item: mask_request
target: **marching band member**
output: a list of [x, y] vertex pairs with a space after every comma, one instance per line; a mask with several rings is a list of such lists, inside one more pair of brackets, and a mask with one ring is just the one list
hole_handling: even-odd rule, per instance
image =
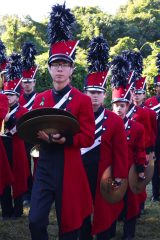
[[8, 60], [6, 54], [6, 48], [2, 41], [0, 39], [0, 79], [1, 77], [0, 86], [0, 90], [3, 90], [3, 87], [5, 79], [5, 72], [7, 71], [5, 71], [7, 63], [8, 63]]
[[[29, 42], [25, 42], [22, 48], [23, 65], [22, 74], [22, 82], [23, 94], [20, 95], [19, 102], [20, 105], [26, 108], [30, 111], [34, 102], [34, 100], [36, 96], [35, 87], [36, 81], [35, 76], [38, 69], [38, 67], [35, 63], [35, 56], [37, 52], [34, 45], [33, 44]], [[28, 179], [28, 191], [24, 194], [23, 199], [23, 205], [27, 206], [28, 205], [30, 204], [31, 193], [32, 189], [34, 172], [35, 172], [37, 162], [38, 158], [33, 158], [34, 166], [33, 174], [32, 175], [31, 165], [32, 161], [30, 153], [32, 148], [35, 147], [31, 144], [25, 142], [26, 149], [27, 153], [27, 157], [29, 161], [30, 171], [30, 175]]]
[[146, 100], [144, 104], [144, 105], [150, 109], [154, 110], [157, 116], [157, 124], [154, 125], [157, 126], [156, 144], [155, 149], [155, 158], [156, 156], [154, 167], [154, 174], [152, 180], [152, 201], [159, 201], [160, 199], [160, 179], [159, 175], [160, 171], [160, 116], [159, 112], [160, 108], [160, 54], [157, 55], [156, 63], [158, 70], [158, 75], [154, 77], [154, 82], [156, 94], [156, 96], [153, 96], [147, 99]]
[[128, 165], [127, 144], [123, 121], [115, 114], [104, 107], [104, 100], [106, 96], [106, 81], [108, 73], [107, 67], [108, 53], [108, 43], [101, 37], [97, 37], [92, 40], [89, 46], [90, 49], [88, 55], [89, 69], [89, 73], [86, 79], [84, 88], [87, 96], [91, 98], [95, 119], [96, 128], [95, 133], [95, 142], [90, 148], [81, 148], [81, 154], [91, 189], [94, 205], [93, 224], [91, 221], [91, 217], [86, 218], [81, 229], [81, 240], [86, 240], [93, 239], [92, 235], [96, 235], [98, 240], [108, 240], [112, 235], [112, 230], [114, 233], [114, 223], [120, 214], [123, 208], [123, 200], [117, 203], [113, 204], [106, 202], [102, 196], [100, 190], [100, 184], [101, 178], [105, 170], [111, 165], [114, 180], [116, 185], [120, 184], [121, 178], [127, 178], [128, 170]]
[[23, 61], [22, 78], [22, 85], [24, 92], [20, 97], [19, 100], [20, 105], [28, 109], [29, 110], [31, 110], [36, 96], [35, 87], [36, 81], [35, 77], [38, 67], [35, 63], [35, 56], [37, 52], [36, 51], [35, 47], [32, 43], [28, 42], [27, 42], [23, 45], [22, 52]]
[[34, 102], [33, 109], [40, 108], [51, 107], [64, 109], [71, 112], [77, 119], [80, 125], [80, 132], [73, 136], [62, 136], [59, 134], [47, 134], [43, 131], [38, 131], [38, 137], [43, 140], [40, 146], [40, 154], [37, 166], [32, 192], [29, 217], [29, 224], [32, 240], [41, 240], [48, 239], [47, 229], [49, 213], [53, 202], [55, 202], [56, 211], [59, 229], [59, 240], [77, 240], [79, 236], [79, 230], [84, 219], [92, 213], [92, 202], [91, 195], [87, 179], [80, 154], [80, 148], [84, 147], [88, 147], [93, 144], [94, 138], [94, 129], [95, 129], [93, 112], [90, 98], [71, 86], [70, 79], [74, 69], [74, 61], [75, 49], [78, 42], [74, 40], [70, 40], [70, 33], [71, 25], [75, 19], [70, 9], [66, 9], [65, 4], [62, 6], [58, 4], [52, 7], [52, 11], [50, 17], [49, 28], [51, 48], [49, 54], [48, 69], [53, 81], [53, 88], [45, 91], [37, 95]]
[[[3, 195], [5, 188], [13, 182], [13, 178], [10, 165], [9, 166], [9, 161], [8, 159], [9, 155], [8, 155], [5, 147], [6, 147], [5, 143], [7, 143], [6, 138], [7, 137], [3, 136], [3, 132], [1, 132], [0, 135], [0, 173], [0, 195], [1, 196]], [[4, 94], [0, 93], [0, 130], [2, 127], [4, 119], [7, 114], [9, 108], [8, 101], [7, 97]], [[8, 211], [7, 208], [5, 213], [3, 210], [2, 208], [2, 215], [3, 219], [10, 217]], [[1, 197], [0, 198], [1, 201]]]
[[[131, 91], [131, 101], [132, 101], [129, 107], [129, 109], [127, 115], [128, 118], [135, 121], [140, 123], [144, 126], [145, 132], [145, 138], [146, 158], [146, 166], [148, 165], [152, 150], [153, 146], [152, 147], [153, 144], [152, 139], [153, 133], [151, 125], [151, 119], [149, 111], [145, 108], [141, 106], [139, 106], [135, 100], [135, 96], [136, 98], [138, 94], [136, 94], [137, 92], [135, 91], [136, 81], [137, 83], [138, 79], [141, 79], [139, 82], [140, 83], [140, 87], [142, 87], [141, 82], [142, 79], [142, 82], [144, 78], [142, 77], [143, 65], [143, 58], [141, 53], [139, 52], [134, 51], [132, 54], [133, 55], [131, 59], [130, 68], [134, 69], [132, 77], [132, 79], [129, 79], [130, 84], [132, 81], [134, 84], [134, 86]], [[139, 196], [141, 203], [141, 213], [143, 213], [144, 212], [145, 200], [146, 202], [147, 194], [145, 190], [143, 193], [139, 194]]]
[[[136, 168], [138, 176], [143, 180], [144, 176], [144, 165], [146, 160], [145, 145], [145, 134], [143, 125], [127, 118], [126, 115], [128, 111], [130, 98], [130, 90], [132, 85], [127, 83], [124, 77], [124, 80], [118, 76], [118, 68], [115, 68], [114, 81], [112, 79], [112, 85], [113, 89], [112, 94], [112, 102], [113, 112], [122, 118], [124, 122], [126, 134], [126, 138], [128, 143], [128, 156], [129, 170], [132, 164], [136, 164]], [[123, 239], [128, 240], [134, 239], [135, 235], [136, 224], [136, 220], [140, 213], [140, 202], [139, 195], [134, 194], [131, 190], [129, 186], [128, 187], [127, 192], [124, 199], [125, 203], [123, 214], [124, 225], [123, 228]], [[121, 61], [118, 57], [114, 59], [113, 64], [118, 65], [116, 62]], [[113, 79], [113, 74], [112, 77]]]
[[[19, 96], [18, 88], [16, 84], [19, 82], [19, 67], [15, 67], [17, 63], [11, 62], [7, 69], [8, 69], [6, 76], [6, 81], [4, 84], [4, 94], [7, 96], [9, 104], [9, 111], [5, 117], [5, 133], [12, 138], [12, 160], [11, 167], [14, 180], [11, 186], [6, 187], [1, 199], [2, 211], [3, 212], [10, 210], [9, 216], [13, 218], [17, 218], [22, 216], [23, 212], [23, 207], [22, 196], [27, 189], [27, 180], [29, 173], [28, 161], [23, 140], [21, 140], [17, 133], [16, 128], [16, 123], [19, 118], [28, 111], [28, 110], [20, 106], [18, 102]], [[12, 197], [14, 201], [14, 205], [12, 202]], [[16, 57], [16, 54], [13, 55]], [[13, 60], [13, 58], [10, 59]]]

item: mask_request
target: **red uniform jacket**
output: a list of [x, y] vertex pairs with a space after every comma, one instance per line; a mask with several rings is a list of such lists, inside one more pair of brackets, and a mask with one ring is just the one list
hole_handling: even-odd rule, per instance
[[[137, 122], [135, 122], [131, 120], [129, 120], [128, 125], [126, 128], [126, 132], [128, 144], [128, 152], [129, 168], [131, 167], [133, 163], [144, 166], [146, 159], [145, 144], [145, 133], [143, 125]], [[140, 194], [137, 195], [132, 192], [129, 186], [128, 187], [127, 191], [126, 214], [126, 220], [132, 219], [134, 217], [138, 216], [140, 213], [140, 202], [141, 204], [140, 198], [141, 200]], [[141, 194], [144, 195], [144, 194], [145, 193]]]
[[[13, 185], [12, 183], [13, 193], [13, 197], [14, 199], [18, 197], [22, 194], [27, 191], [27, 182], [29, 174], [29, 168], [28, 161], [25, 148], [24, 142], [18, 135], [16, 131], [12, 136], [13, 146], [13, 165], [12, 170], [14, 178]], [[20, 106], [16, 112], [15, 111], [15, 116], [16, 120], [17, 120], [28, 111], [28, 110]]]
[[[144, 127], [145, 131], [145, 146], [146, 152], [148, 155], [151, 151], [152, 146], [151, 135], [152, 130], [151, 129], [150, 121], [150, 117], [148, 112], [147, 109], [143, 108], [139, 106], [135, 106], [135, 110], [133, 115], [131, 119], [134, 121], [141, 123]], [[139, 199], [140, 203], [146, 202], [145, 201], [147, 197], [147, 195], [146, 191], [145, 191], [140, 194], [139, 195]]]
[[[84, 219], [92, 213], [92, 199], [87, 178], [83, 165], [80, 152], [80, 148], [87, 147], [91, 146], [94, 141], [94, 133], [95, 129], [94, 118], [91, 101], [89, 97], [83, 94], [76, 89], [72, 87], [70, 94], [70, 100], [67, 105], [66, 110], [70, 111], [77, 119], [80, 124], [80, 132], [76, 134], [73, 138], [73, 144], [70, 146], [64, 146], [64, 172], [63, 181], [62, 200], [61, 223], [61, 233], [72, 231], [76, 229], [80, 228]], [[50, 107], [54, 107], [55, 103], [52, 93], [52, 90], [48, 90], [44, 92], [37, 95], [34, 102], [33, 109], [37, 108]]]
[[157, 121], [156, 116], [157, 116], [155, 111], [151, 109], [146, 107], [147, 110], [149, 114], [150, 120], [151, 132], [150, 136], [151, 142], [151, 151], [154, 151], [155, 147], [156, 140], [157, 136]]
[[152, 139], [154, 143], [155, 143], [157, 136], [157, 122], [155, 118], [155, 116], [157, 116], [156, 112], [155, 111], [151, 109], [152, 108], [158, 105], [159, 104], [157, 96], [153, 96], [153, 97], [147, 99], [144, 104], [148, 109], [150, 109], [151, 127], [152, 126], [153, 137]]
[[35, 96], [36, 98], [36, 93], [33, 91], [32, 93], [26, 96], [24, 95], [26, 94], [21, 94], [19, 100], [19, 104], [24, 107], [28, 109], [29, 110], [33, 109], [32, 108], [32, 106], [34, 102]]
[[129, 118], [134, 121], [141, 123], [144, 127], [145, 131], [145, 146], [147, 153], [149, 153], [151, 148], [152, 143], [151, 140], [151, 132], [150, 117], [148, 112], [147, 109], [137, 106], [136, 105], [133, 113]]
[[117, 177], [122, 178], [128, 178], [128, 159], [127, 144], [125, 131], [123, 122], [121, 118], [114, 113], [108, 110], [105, 110], [105, 114], [104, 116], [108, 118], [103, 122], [103, 128], [104, 130], [101, 136], [100, 154], [99, 159], [99, 164], [97, 185], [94, 208], [93, 225], [92, 234], [96, 234], [105, 230], [109, 228], [116, 219], [117, 219], [123, 208], [124, 204], [123, 200], [115, 204], [111, 204], [106, 202], [101, 195], [100, 190], [100, 181], [103, 173], [108, 166], [112, 167], [113, 174], [113, 178]]
[[[1, 138], [0, 136], [0, 196], [3, 192], [4, 188], [12, 183], [13, 179], [10, 166], [9, 163], [6, 153], [5, 147]], [[6, 95], [0, 93], [0, 130], [2, 126], [2, 122], [5, 117], [7, 113], [9, 108], [8, 103], [8, 97], [7, 99]]]
[[157, 97], [158, 96], [153, 96], [153, 97], [146, 99], [145, 104], [146, 107], [151, 108], [159, 104]]

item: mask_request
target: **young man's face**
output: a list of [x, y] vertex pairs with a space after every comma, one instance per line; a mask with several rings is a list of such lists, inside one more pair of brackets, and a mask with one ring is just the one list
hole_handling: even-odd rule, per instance
[[70, 78], [72, 74], [74, 69], [72, 64], [68, 62], [64, 61], [56, 61], [52, 62], [48, 68], [50, 74], [53, 80], [53, 84], [55, 83], [59, 84], [60, 83], [67, 83], [67, 85], [70, 81]]
[[22, 82], [22, 86], [24, 90], [24, 91], [26, 94], [29, 93], [33, 92], [35, 87], [35, 81], [31, 81], [33, 82]]
[[157, 84], [155, 88], [157, 95], [160, 95], [160, 84]]
[[100, 107], [104, 102], [104, 100], [106, 96], [105, 92], [103, 91], [104, 92], [98, 91], [86, 91], [86, 95], [88, 95], [91, 99], [92, 105], [96, 107]]
[[134, 91], [132, 96], [133, 102], [136, 102], [140, 104], [143, 103], [145, 96], [145, 94], [143, 93], [137, 93]]
[[9, 102], [9, 106], [13, 106], [16, 102], [17, 103], [19, 98], [18, 97], [16, 94], [12, 95], [11, 94], [7, 94], [8, 102]]
[[112, 108], [113, 106], [113, 112], [115, 113], [122, 118], [124, 118], [125, 117], [128, 110], [129, 104], [126, 102], [119, 102], [121, 101], [113, 103]]

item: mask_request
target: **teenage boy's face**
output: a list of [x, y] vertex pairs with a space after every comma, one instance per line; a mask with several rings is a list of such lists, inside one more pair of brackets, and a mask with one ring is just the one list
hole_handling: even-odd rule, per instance
[[70, 78], [72, 74], [74, 69], [72, 64], [68, 62], [64, 61], [55, 61], [51, 63], [48, 68], [50, 74], [53, 80], [53, 84], [55, 83], [59, 84], [57, 83], [68, 83], [70, 82]]
[[24, 90], [25, 93], [30, 93], [34, 90], [35, 86], [35, 81], [31, 81], [33, 82], [22, 82], [22, 86]]
[[156, 85], [155, 89], [157, 94], [160, 95], [160, 84]]
[[144, 101], [145, 95], [144, 93], [139, 93], [133, 92], [133, 93], [132, 97], [134, 102], [142, 103]]
[[115, 113], [122, 118], [124, 118], [125, 117], [128, 110], [129, 104], [125, 102], [115, 102], [115, 104], [114, 102], [112, 106], [113, 108], [113, 112]]
[[104, 91], [103, 92], [99, 91], [86, 91], [86, 93], [91, 99], [92, 105], [95, 106], [101, 106], [104, 102], [104, 98], [105, 100], [106, 95]]
[[9, 102], [9, 106], [13, 106], [16, 102], [17, 103], [19, 98], [18, 97], [16, 94], [12, 95], [11, 94], [7, 94], [8, 102]]

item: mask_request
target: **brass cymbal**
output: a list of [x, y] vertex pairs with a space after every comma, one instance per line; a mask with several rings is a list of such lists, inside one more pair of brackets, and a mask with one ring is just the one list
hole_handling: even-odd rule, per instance
[[121, 179], [121, 182], [119, 186], [115, 185], [112, 176], [111, 171], [111, 167], [108, 167], [104, 172], [101, 179], [100, 186], [100, 190], [103, 197], [106, 201], [106, 202], [114, 204], [115, 203], [117, 203], [122, 200], [125, 194], [127, 189], [128, 183], [127, 179]]
[[146, 186], [151, 180], [153, 176], [154, 168], [154, 160], [150, 160], [148, 165], [147, 166], [144, 171], [145, 179], [140, 179], [136, 170], [136, 166], [134, 163], [131, 167], [129, 171], [129, 185], [133, 193], [138, 194], [144, 191], [146, 187]]
[[152, 157], [151, 159], [150, 157], [149, 162], [146, 168], [145, 169], [146, 184], [147, 186], [149, 183], [152, 179], [154, 172], [154, 163], [155, 161]]
[[[39, 111], [39, 116], [38, 114], [38, 110], [35, 114], [30, 114], [30, 112], [27, 113], [22, 117], [24, 119], [20, 119], [17, 124], [17, 129], [19, 136], [27, 142], [33, 143], [35, 144], [40, 142], [40, 141], [37, 137], [37, 135], [38, 131], [42, 130], [46, 132], [47, 134], [52, 133], [60, 133], [62, 136], [73, 135], [80, 131], [78, 130], [80, 129], [78, 121], [73, 117], [69, 117], [73, 115], [63, 110], [62, 109], [62, 111], [55, 111], [49, 110], [47, 113], [51, 113], [52, 111], [52, 116], [51, 114], [47, 114], [46, 115], [46, 111]], [[62, 112], [63, 111], [64, 114], [67, 114], [62, 116]], [[25, 115], [30, 115], [28, 116], [30, 117], [26, 116]], [[38, 109], [41, 110], [43, 109]], [[57, 113], [59, 114], [54, 114]]]
[[76, 119], [74, 115], [73, 115], [68, 111], [67, 111], [60, 109], [48, 107], [44, 107], [46, 108], [41, 108], [32, 110], [23, 115], [18, 121], [17, 124], [17, 129], [20, 124], [32, 118], [37, 117], [44, 115], [58, 115], [67, 116], [71, 118]]

